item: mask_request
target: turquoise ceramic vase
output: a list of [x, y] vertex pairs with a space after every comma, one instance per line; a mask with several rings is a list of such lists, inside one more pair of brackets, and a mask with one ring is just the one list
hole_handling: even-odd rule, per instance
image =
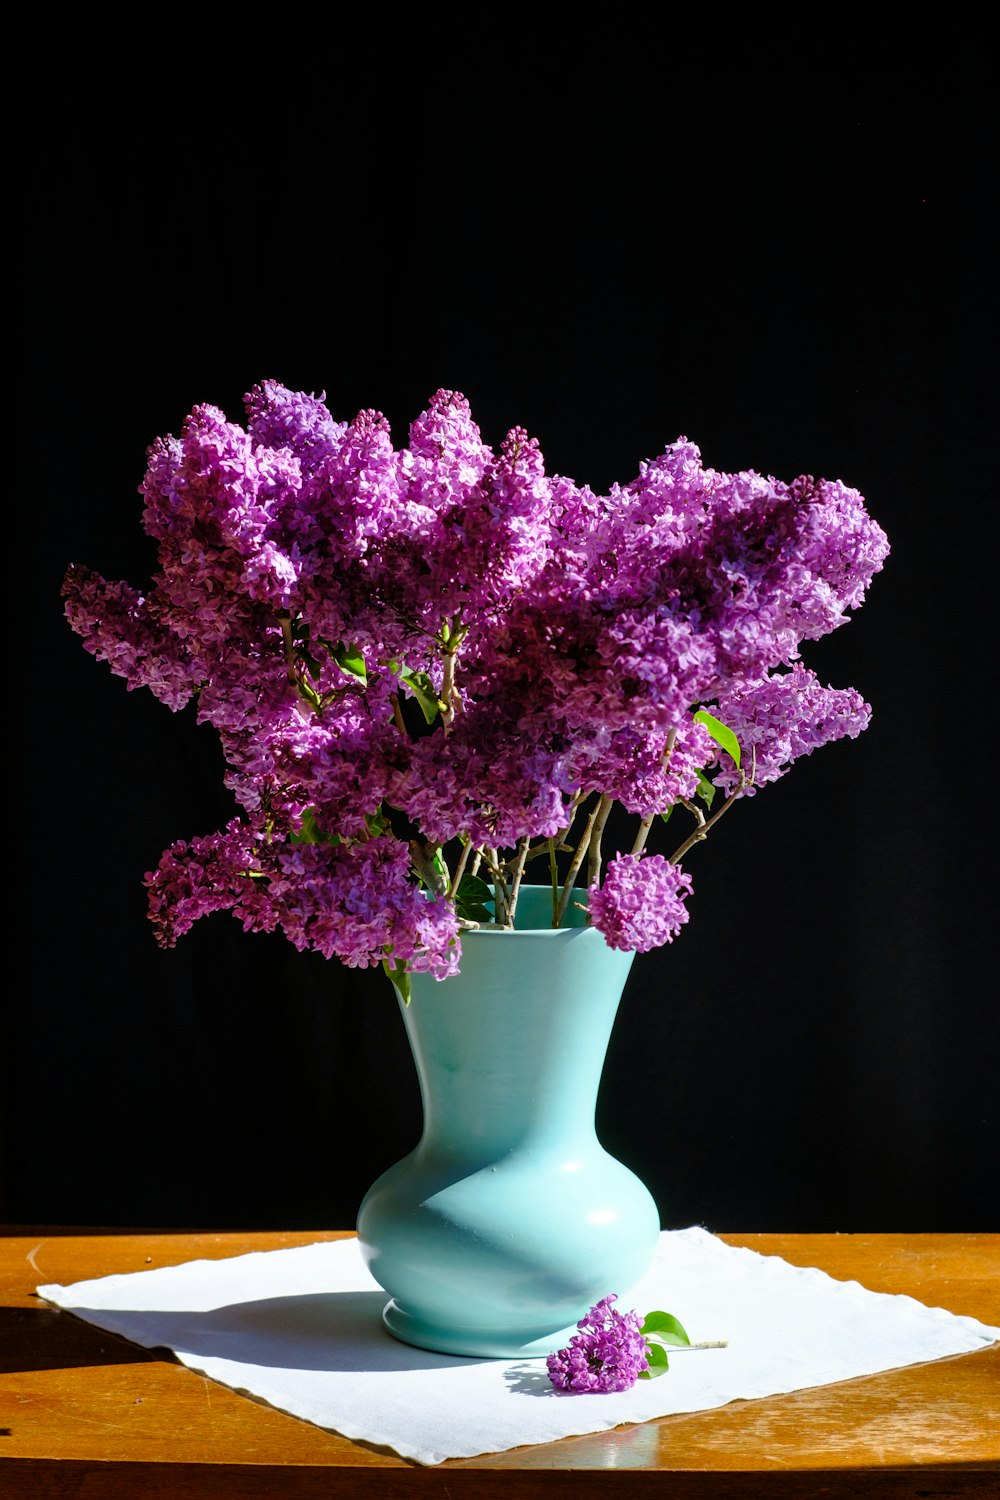
[[418, 1072], [424, 1109], [423, 1135], [415, 1150], [385, 1173], [369, 1190], [358, 1213], [358, 1236], [369, 1270], [391, 1296], [382, 1316], [390, 1333], [407, 1343], [448, 1353], [493, 1356], [539, 1356], [564, 1345], [589, 1307], [610, 1293], [625, 1294], [648, 1268], [659, 1232], [659, 1215], [650, 1194], [636, 1176], [601, 1147], [594, 1126], [597, 1093], [610, 1035], [633, 955], [612, 950], [575, 906], [564, 929], [551, 929], [551, 889], [525, 886], [520, 893], [516, 932], [472, 932], [464, 935], [461, 974], [440, 984], [425, 975], [413, 975], [411, 1004], [401, 1008]]

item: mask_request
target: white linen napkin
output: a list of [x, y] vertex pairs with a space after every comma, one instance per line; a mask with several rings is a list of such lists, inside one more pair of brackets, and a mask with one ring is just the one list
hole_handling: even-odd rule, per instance
[[620, 1289], [619, 1311], [665, 1309], [679, 1318], [694, 1341], [729, 1340], [725, 1349], [671, 1350], [668, 1373], [616, 1394], [557, 1394], [550, 1386], [544, 1360], [490, 1359], [437, 1355], [396, 1342], [381, 1326], [380, 1313], [387, 1296], [370, 1276], [354, 1239], [238, 1256], [36, 1289], [46, 1301], [147, 1348], [167, 1346], [184, 1365], [292, 1415], [427, 1464], [592, 1432], [672, 1414], [715, 1408], [738, 1398], [761, 1398], [981, 1349], [1000, 1337], [1000, 1329], [920, 1303], [907, 1296], [876, 1293], [744, 1248], [731, 1247], [699, 1227], [662, 1233], [651, 1270], [633, 1289]]

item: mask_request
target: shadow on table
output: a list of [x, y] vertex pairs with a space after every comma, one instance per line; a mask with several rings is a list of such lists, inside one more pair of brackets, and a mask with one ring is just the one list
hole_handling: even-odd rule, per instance
[[41, 1303], [36, 1307], [0, 1307], [0, 1374], [144, 1362], [160, 1357], [130, 1343], [110, 1332], [94, 1327]]
[[[365, 1373], [439, 1369], [484, 1362], [477, 1359], [423, 1351], [396, 1341], [385, 1329], [380, 1318], [386, 1298], [382, 1291], [290, 1295], [233, 1304], [205, 1311], [138, 1309], [72, 1309], [73, 1317], [143, 1346], [132, 1350], [135, 1360], [163, 1356], [145, 1352], [154, 1348], [178, 1352], [184, 1363], [214, 1358], [262, 1367], [311, 1371]], [[105, 1359], [58, 1360], [49, 1365], [21, 1365], [16, 1368], [40, 1368], [77, 1363], [124, 1362], [120, 1355]], [[63, 1323], [67, 1314], [47, 1311]], [[53, 1333], [53, 1341], [61, 1335], [61, 1328]], [[40, 1316], [25, 1309], [27, 1317]]]

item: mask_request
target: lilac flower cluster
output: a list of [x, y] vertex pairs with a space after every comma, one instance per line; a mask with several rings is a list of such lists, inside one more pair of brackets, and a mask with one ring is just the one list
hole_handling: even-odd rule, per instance
[[441, 980], [457, 972], [459, 951], [454, 907], [443, 899], [427, 900], [408, 877], [409, 857], [405, 844], [383, 836], [355, 844], [268, 844], [255, 839], [251, 825], [234, 820], [224, 833], [175, 844], [165, 852], [156, 871], [146, 876], [151, 916], [161, 946], [170, 947], [202, 916], [218, 910], [232, 910], [248, 932], [281, 929], [299, 950], [313, 949], [350, 967], [369, 966], [373, 951], [415, 972], [429, 972]]
[[547, 1367], [552, 1385], [559, 1391], [579, 1393], [617, 1392], [633, 1388], [640, 1374], [649, 1368], [646, 1339], [642, 1336], [640, 1319], [635, 1312], [620, 1313], [612, 1307], [618, 1296], [611, 1293], [592, 1308], [577, 1325], [581, 1332], [571, 1338], [569, 1346], [547, 1356]]
[[[776, 779], [798, 755], [865, 726], [870, 712], [853, 690], [824, 689], [798, 661], [799, 645], [841, 625], [887, 557], [887, 541], [854, 489], [805, 476], [788, 485], [752, 472], [729, 475], [704, 467], [698, 449], [682, 438], [605, 497], [547, 470], [537, 441], [515, 426], [495, 453], [484, 441], [461, 394], [439, 390], [397, 450], [383, 415], [366, 409], [350, 422], [334, 421], [323, 400], [267, 380], [247, 394], [245, 427], [211, 406], [195, 407], [180, 433], [153, 442], [143, 483], [144, 525], [158, 545], [158, 570], [145, 593], [73, 565], [64, 582], [67, 617], [90, 651], [133, 687], [147, 687], [174, 711], [188, 705], [219, 734], [240, 816], [222, 833], [173, 845], [148, 880], [152, 920], [166, 946], [206, 912], [230, 909], [249, 931], [282, 930], [294, 944], [354, 963], [448, 974], [458, 965], [469, 876], [495, 891], [494, 922], [510, 926], [519, 883], [530, 859], [575, 849], [558, 906], [585, 867], [593, 922], [614, 946], [644, 950], [672, 939], [683, 922], [690, 880], [676, 860], [644, 853], [651, 822], [679, 804], [692, 811], [710, 779], [732, 799]], [[601, 834], [612, 801], [640, 820], [634, 846], [602, 870]], [[734, 731], [743, 751], [740, 767], [693, 713], [704, 706]]]
[[610, 947], [626, 951], [644, 952], [673, 940], [689, 917], [685, 902], [692, 889], [691, 876], [661, 855], [619, 854], [609, 862], [603, 884], [590, 894], [589, 909], [594, 923], [602, 932]]
[[[769, 674], [732, 687], [719, 697], [718, 713], [736, 735], [744, 754], [754, 754], [754, 783], [745, 787], [746, 795], [786, 774], [792, 762], [816, 748], [845, 736], [855, 738], [870, 724], [871, 710], [854, 689], [823, 688], [814, 674], [796, 662], [788, 672]], [[715, 784], [730, 794], [739, 783], [739, 775], [732, 757], [723, 753]]]

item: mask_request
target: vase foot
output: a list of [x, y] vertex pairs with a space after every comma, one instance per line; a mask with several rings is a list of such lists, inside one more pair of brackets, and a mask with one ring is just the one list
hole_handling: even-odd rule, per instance
[[544, 1358], [547, 1354], [564, 1347], [579, 1330], [575, 1323], [548, 1333], [525, 1338], [513, 1330], [508, 1334], [501, 1330], [467, 1328], [444, 1328], [406, 1312], [392, 1298], [385, 1306], [382, 1316], [385, 1327], [395, 1338], [407, 1344], [441, 1353], [479, 1357], [508, 1358]]

